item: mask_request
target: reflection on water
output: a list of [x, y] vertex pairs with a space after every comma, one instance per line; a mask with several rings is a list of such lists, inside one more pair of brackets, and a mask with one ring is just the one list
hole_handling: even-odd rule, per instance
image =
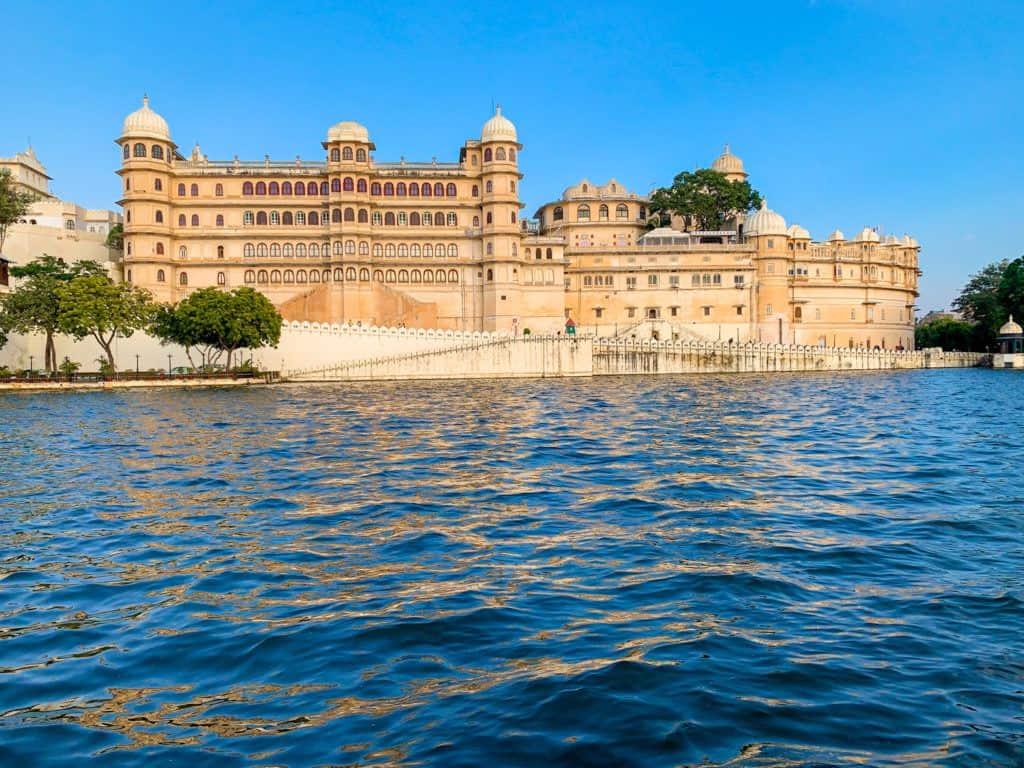
[[981, 371], [927, 371], [885, 374], [369, 384], [232, 390], [18, 395], [0, 399], [5, 448], [0, 543], [0, 764], [23, 765], [435, 765], [1012, 765], [1024, 760], [1024, 492], [1020, 413], [1024, 377]]

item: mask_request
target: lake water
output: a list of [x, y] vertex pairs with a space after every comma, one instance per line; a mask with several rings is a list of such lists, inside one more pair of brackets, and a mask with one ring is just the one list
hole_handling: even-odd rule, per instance
[[24, 766], [570, 766], [1023, 765], [1024, 740], [1024, 374], [970, 370], [863, 374], [393, 383], [210, 390], [0, 395], [3, 448], [0, 472], [0, 764]]

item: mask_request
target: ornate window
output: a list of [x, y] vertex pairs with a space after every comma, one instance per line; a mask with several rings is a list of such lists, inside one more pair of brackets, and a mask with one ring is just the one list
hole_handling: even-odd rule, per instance
[[484, 162], [490, 162], [493, 158], [493, 154], [491, 149], [487, 148], [484, 152]]
[[164, 255], [165, 252], [163, 243], [159, 242], [157, 243], [156, 244], [156, 254], [159, 255]]
[[425, 197], [432, 197], [432, 189], [430, 183], [424, 183], [421, 188], [421, 195]]
[[179, 275], [179, 285], [184, 286], [188, 286], [188, 277], [186, 272], [181, 272]]
[[311, 181], [306, 184], [306, 191], [307, 195], [314, 196], [318, 194], [318, 188], [316, 182]]
[[341, 182], [339, 178], [335, 178], [331, 180], [331, 191], [335, 193], [341, 192]]
[[343, 281], [343, 270], [340, 268], [336, 268], [333, 273], [333, 278], [335, 282], [339, 282]]
[[191, 216], [191, 226], [195, 227], [200, 225], [199, 224], [199, 217], [196, 213]]
[[386, 245], [385, 252], [386, 257], [394, 257], [396, 254], [395, 245], [390, 243]]
[[373, 246], [373, 257], [383, 257], [383, 246], [379, 243], [375, 243]]
[[394, 270], [387, 270], [385, 276], [386, 282], [391, 282], [391, 283], [395, 282], [396, 278], [396, 274]]
[[409, 221], [411, 226], [421, 226], [421, 218], [419, 213], [415, 211], [410, 214]]
[[514, 148], [510, 148], [508, 152], [510, 162], [511, 161], [515, 161], [516, 157], [516, 151]]
[[384, 196], [394, 196], [394, 184], [390, 182], [384, 183]]
[[556, 221], [562, 220], [564, 216], [563, 208], [559, 206], [554, 208], [552, 215], [553, 220]]
[[599, 220], [603, 221], [607, 221], [609, 218], [609, 209], [607, 205], [601, 204], [599, 208]]
[[257, 274], [257, 283], [267, 283], [269, 278], [269, 274], [268, 274], [267, 270], [259, 270]]
[[261, 211], [256, 213], [256, 225], [267, 225], [268, 221], [267, 215], [265, 211]]
[[283, 276], [283, 283], [293, 283], [295, 279], [294, 275], [294, 271], [289, 269], [284, 271]]
[[358, 148], [356, 152], [356, 162], [366, 162], [367, 156], [366, 150], [362, 148]]
[[419, 244], [412, 244], [410, 247], [410, 255], [413, 257], [420, 257], [421, 253], [421, 249]]
[[[179, 214], [178, 219], [178, 226], [183, 227], [186, 225], [186, 214]], [[163, 212], [157, 211], [157, 221], [160, 222], [163, 220], [162, 213]]]
[[382, 225], [383, 218], [381, 211], [374, 211], [372, 215], [372, 225], [378, 226]]
[[397, 217], [398, 225], [402, 226], [406, 226], [408, 223], [408, 214], [404, 211], [399, 212]]
[[488, 225], [492, 224], [493, 222], [493, 215], [491, 212], [487, 212], [485, 216], [485, 220]]
[[354, 255], [356, 252], [356, 245], [354, 240], [345, 240], [345, 253], [349, 255]]
[[290, 243], [285, 243], [282, 248], [283, 257], [288, 258], [293, 256], [293, 245]]
[[425, 258], [429, 258], [433, 257], [433, 246], [430, 244], [425, 244], [423, 247], [423, 254]]
[[275, 181], [271, 181], [268, 186], [268, 194], [272, 196], [278, 196], [280, 193], [280, 185]]
[[217, 249], [217, 258], [219, 259], [223, 259], [225, 255], [224, 246], [218, 244]]
[[398, 257], [403, 258], [408, 257], [408, 247], [405, 243], [398, 245]]
[[331, 219], [332, 223], [340, 223], [342, 220], [342, 216], [341, 209], [333, 209], [331, 213]]
[[139, 158], [145, 158], [147, 155], [147, 153], [145, 145], [141, 143], [136, 143], [134, 146], [134, 157]]
[[281, 270], [272, 270], [270, 276], [270, 283], [281, 283]]
[[330, 152], [330, 160], [333, 162], [339, 162], [341, 158], [339, 148], [332, 148]]
[[457, 226], [457, 214], [453, 212], [449, 212], [447, 215], [447, 222], [448, 226]]
[[[252, 182], [247, 181], [243, 183], [243, 195], [248, 196], [253, 195], [254, 188]], [[183, 185], [179, 185], [179, 194], [184, 195]]]
[[422, 224], [425, 226], [433, 226], [433, 214], [430, 212], [424, 212], [422, 215]]
[[270, 225], [280, 225], [281, 221], [280, 217], [280, 213], [277, 211], [272, 211], [270, 214]]
[[367, 223], [369, 218], [367, 209], [360, 209], [358, 212], [358, 223]]
[[306, 257], [306, 246], [302, 243], [298, 243], [295, 247], [295, 253], [296, 257]]
[[489, 180], [485, 182], [485, 190], [488, 194], [489, 193], [493, 192], [493, 181]]
[[161, 179], [158, 178], [154, 180], [154, 187], [155, 191], [162, 191], [162, 183]]
[[616, 208], [616, 219], [628, 219], [628, 207], [624, 204], [619, 204]]
[[448, 249], [448, 256], [452, 258], [458, 257], [458, 246], [455, 244], [449, 244]]
[[396, 221], [395, 214], [392, 212], [387, 212], [384, 217], [384, 224], [390, 226], [395, 225]]
[[371, 195], [380, 196], [382, 192], [381, 191], [381, 184], [378, 182], [373, 182], [371, 185]]
[[256, 253], [258, 257], [264, 258], [268, 256], [268, 248], [265, 243], [261, 243], [257, 245]]
[[292, 186], [290, 182], [286, 181], [281, 184], [281, 195], [292, 195]]
[[353, 158], [353, 151], [351, 147], [343, 147], [342, 155], [343, 159], [350, 162]]
[[577, 221], [590, 221], [590, 210], [589, 205], [585, 204], [580, 204], [577, 209]]
[[151, 158], [161, 160], [164, 158], [163, 149], [160, 145], [152, 145], [151, 150]]
[[216, 226], [221, 227], [225, 226], [224, 225], [224, 217], [222, 214], [218, 214], [215, 220]]
[[474, 215], [472, 219], [472, 226], [475, 227], [479, 227], [480, 225], [480, 217], [476, 215]]
[[255, 257], [255, 248], [254, 244], [250, 243], [246, 243], [244, 246], [243, 251], [245, 257]]
[[182, 183], [177, 184], [177, 195], [183, 197], [186, 193], [186, 186]]
[[347, 207], [344, 211], [344, 220], [347, 222], [351, 222], [355, 221], [355, 211], [352, 207]]
[[158, 269], [156, 275], [156, 281], [161, 283], [165, 282], [165, 273], [163, 269]]
[[409, 184], [409, 188], [408, 192], [409, 196], [419, 196], [419, 186], [416, 182], [412, 182]]
[[129, 159], [131, 152], [131, 148], [129, 143], [126, 143], [123, 147], [123, 159]]
[[400, 270], [398, 273], [398, 282], [403, 283], [407, 283], [409, 280], [409, 274], [407, 270]]
[[495, 150], [495, 160], [502, 161], [506, 160], [506, 153], [504, 148], [500, 147]]
[[440, 197], [444, 196], [444, 185], [438, 181], [434, 186], [433, 193], [435, 197]]
[[311, 243], [308, 248], [308, 253], [311, 258], [319, 258], [320, 254], [320, 249], [317, 243]]
[[266, 195], [266, 186], [265, 182], [261, 181], [256, 183], [255, 188], [255, 194], [259, 196], [260, 195]]
[[319, 270], [311, 270], [309, 273], [309, 282], [314, 283], [318, 283], [320, 279]]
[[295, 213], [295, 225], [306, 225], [306, 215], [304, 211], [299, 211]]
[[406, 184], [403, 182], [398, 182], [396, 186], [396, 196], [406, 196]]
[[190, 196], [199, 196], [199, 189], [197, 184], [193, 183], [190, 187]]
[[270, 257], [280, 257], [281, 253], [281, 249], [280, 244], [276, 243], [272, 243], [270, 246]]
[[472, 196], [474, 197], [478, 197], [479, 195], [479, 186], [475, 184], [473, 185], [472, 186]]
[[302, 182], [296, 182], [294, 189], [295, 196], [305, 196], [306, 191], [305, 186]]
[[365, 179], [358, 179], [356, 184], [356, 188], [357, 192], [366, 194], [367, 190], [367, 183]]
[[361, 241], [359, 244], [359, 255], [369, 255], [369, 246], [367, 242]]
[[294, 223], [293, 213], [286, 211], [282, 215], [282, 226], [292, 226]]
[[446, 188], [446, 192], [447, 196], [452, 197], [457, 197], [457, 186], [453, 183], [449, 183]]

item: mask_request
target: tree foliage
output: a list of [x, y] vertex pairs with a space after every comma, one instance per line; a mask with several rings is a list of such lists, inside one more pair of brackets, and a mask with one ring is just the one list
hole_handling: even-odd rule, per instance
[[933, 321], [918, 325], [915, 330], [915, 346], [919, 349], [940, 347], [945, 350], [974, 351], [978, 348], [978, 341], [975, 324], [961, 320], [950, 318], [939, 318]]
[[0, 325], [9, 332], [28, 333], [41, 333], [45, 335], [45, 369], [50, 372], [57, 371], [57, 360], [53, 336], [58, 329], [60, 312], [59, 297], [59, 288], [76, 277], [86, 275], [106, 275], [103, 267], [96, 262], [84, 261], [69, 265], [61, 259], [45, 255], [25, 265], [11, 267], [10, 275], [21, 280], [11, 292], [4, 297], [0, 309]]
[[119, 250], [123, 250], [123, 225], [119, 223], [113, 226], [108, 233], [106, 240], [106, 246]]
[[[674, 214], [683, 218], [685, 230], [720, 230], [738, 214], [745, 214], [761, 205], [761, 195], [746, 181], [729, 181], [723, 173], [708, 169], [701, 169], [694, 171], [683, 171], [676, 175], [671, 186], [659, 189], [652, 193], [649, 207], [652, 214]], [[656, 222], [662, 217], [653, 215], [652, 220]]]
[[112, 370], [116, 365], [111, 345], [116, 335], [130, 337], [134, 332], [149, 327], [155, 307], [149, 293], [143, 289], [127, 284], [116, 284], [105, 275], [82, 275], [58, 287], [59, 302], [58, 325], [61, 331], [79, 339], [91, 335], [102, 348]]
[[9, 226], [15, 223], [27, 213], [31, 204], [36, 199], [35, 195], [18, 189], [9, 170], [0, 168], [0, 254], [2, 254]]
[[986, 349], [994, 344], [1000, 327], [1013, 315], [1018, 319], [1024, 318], [1024, 256], [1012, 261], [1005, 260], [991, 264], [972, 276], [953, 303], [954, 308], [961, 312], [965, 319], [975, 324], [975, 346], [979, 349]]
[[226, 353], [226, 365], [230, 368], [234, 352], [243, 348], [254, 349], [266, 346], [275, 346], [279, 343], [282, 319], [275, 307], [265, 296], [252, 288], [242, 287], [228, 293], [214, 288], [205, 288], [194, 292], [174, 307], [164, 306], [159, 309], [150, 330], [164, 343], [173, 343], [184, 347], [193, 365], [190, 349], [197, 349], [202, 353], [205, 363], [209, 364], [217, 361], [222, 353]]

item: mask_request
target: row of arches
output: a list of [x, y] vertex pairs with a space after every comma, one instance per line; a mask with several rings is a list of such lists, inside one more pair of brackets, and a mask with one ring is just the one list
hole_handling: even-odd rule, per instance
[[[591, 207], [587, 204], [581, 204], [577, 206], [576, 217], [577, 221], [591, 221]], [[621, 220], [630, 218], [627, 204], [618, 204], [615, 209], [615, 219]], [[605, 221], [610, 219], [610, 211], [609, 206], [605, 204], [601, 204], [598, 208], [597, 216], [599, 221]], [[564, 210], [562, 206], [557, 206], [553, 209], [552, 216], [553, 220], [558, 221], [564, 219]], [[641, 207], [640, 214], [640, 219], [645, 218], [645, 209]]]
[[[371, 255], [371, 245], [365, 241], [350, 240], [335, 241], [332, 249], [327, 242], [321, 243], [244, 243], [243, 248], [243, 257], [250, 258], [328, 257], [333, 250], [333, 255]], [[372, 255], [376, 257], [417, 258], [459, 258], [459, 247], [456, 243], [390, 243], [386, 244], [376, 243], [372, 245]], [[185, 246], [181, 246], [179, 255], [183, 258], [187, 257]]]
[[[291, 269], [279, 270], [245, 270], [244, 279], [245, 284], [312, 283], [370, 281], [372, 271], [365, 267], [358, 270], [354, 267], [338, 268], [318, 270]], [[373, 282], [399, 283], [457, 284], [459, 280], [458, 271], [453, 269], [447, 270], [442, 269], [382, 270], [372, 270]]]
[[[374, 182], [368, 185], [367, 180], [346, 177], [318, 182], [280, 182], [243, 182], [242, 196], [314, 196], [342, 192], [370, 193], [375, 196], [446, 197], [458, 197], [458, 188], [455, 183], [405, 182]], [[178, 195], [185, 196], [185, 184], [178, 184]], [[473, 184], [472, 196], [479, 196], [479, 187]], [[192, 195], [198, 195], [198, 184], [191, 185]], [[218, 194], [224, 194], [222, 189]]]
[[165, 159], [165, 150], [160, 144], [152, 144], [147, 154], [147, 148], [145, 144], [140, 142], [133, 145], [126, 142], [123, 146], [123, 159], [136, 158], [146, 158], [148, 154], [152, 159], [161, 160]]
[[[375, 211], [371, 215], [367, 208], [333, 208], [329, 214], [325, 211], [299, 211], [295, 212], [285, 211], [244, 211], [243, 216], [243, 226], [319, 226], [331, 223], [371, 223], [376, 226], [443, 226], [458, 227], [459, 221], [457, 213], [440, 211], [387, 212]], [[224, 226], [224, 215], [216, 215], [216, 226]], [[186, 225], [185, 214], [179, 214], [178, 222], [181, 227]], [[199, 225], [199, 214], [193, 214], [191, 218], [194, 227]], [[163, 213], [157, 210], [156, 214], [158, 223], [163, 222]], [[479, 217], [473, 217], [474, 226], [479, 226]], [[516, 214], [512, 213], [512, 223], [516, 223]], [[491, 223], [490, 214], [487, 222]]]
[[486, 148], [484, 151], [484, 162], [499, 161], [504, 161], [506, 160], [514, 162], [516, 159], [516, 150], [513, 148], [509, 148], [507, 152], [503, 147], [499, 147], [496, 149]]
[[366, 162], [368, 157], [366, 150], [363, 148], [356, 149], [354, 153], [352, 147], [346, 147], [342, 148], [332, 148], [329, 156], [331, 162], [339, 162], [343, 160], [347, 161]]

